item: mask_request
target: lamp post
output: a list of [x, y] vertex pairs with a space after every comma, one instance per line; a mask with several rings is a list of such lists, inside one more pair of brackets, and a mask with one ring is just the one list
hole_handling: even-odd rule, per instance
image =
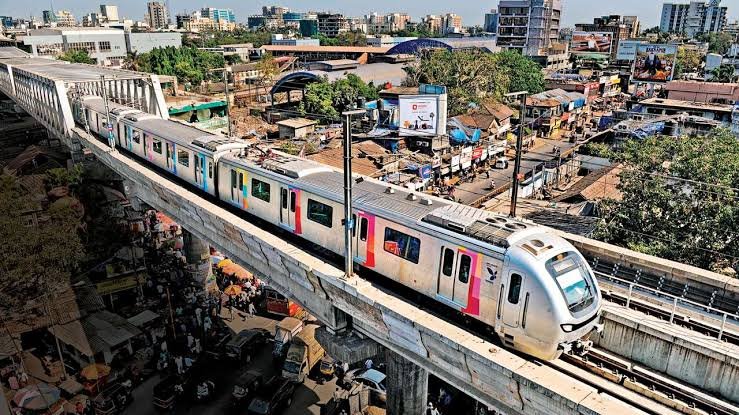
[[512, 178], [510, 210], [509, 216], [515, 219], [516, 215], [517, 200], [519, 183], [519, 174], [521, 163], [521, 158], [523, 137], [525, 133], [526, 101], [528, 95], [528, 91], [520, 91], [507, 94], [504, 95], [510, 98], [521, 97], [521, 107], [519, 119], [519, 132], [516, 144], [516, 151], [514, 167]]
[[353, 265], [352, 230], [354, 226], [352, 212], [352, 170], [351, 163], [352, 155], [351, 151], [352, 147], [351, 130], [352, 117], [355, 115], [365, 114], [366, 110], [350, 110], [342, 113], [344, 125], [344, 166], [344, 212], [345, 248], [344, 252], [345, 260], [345, 278], [348, 279], [353, 276]]

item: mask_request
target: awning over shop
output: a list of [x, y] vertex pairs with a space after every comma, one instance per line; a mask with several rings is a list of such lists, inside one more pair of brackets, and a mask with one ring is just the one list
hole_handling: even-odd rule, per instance
[[127, 319], [128, 322], [137, 327], [140, 328], [150, 322], [160, 317], [158, 314], [150, 310], [145, 310], [140, 313], [134, 316]]
[[47, 330], [53, 334], [62, 342], [74, 348], [84, 355], [90, 357], [96, 354], [116, 347], [142, 333], [138, 328], [119, 315], [103, 310], [73, 322], [55, 326]]

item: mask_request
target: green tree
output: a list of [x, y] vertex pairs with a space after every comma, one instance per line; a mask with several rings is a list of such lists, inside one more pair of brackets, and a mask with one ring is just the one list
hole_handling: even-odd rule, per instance
[[598, 231], [598, 238], [646, 253], [708, 269], [717, 270], [730, 266], [739, 269], [739, 207], [739, 142], [729, 130], [718, 129], [705, 136], [682, 137], [678, 138], [663, 136], [629, 141], [615, 157], [615, 161], [623, 163], [624, 169], [620, 176], [619, 188], [622, 193], [622, 201], [608, 200], [601, 203], [599, 209], [604, 225]]
[[505, 70], [501, 68], [495, 55], [476, 50], [466, 51], [451, 51], [444, 49], [424, 52], [419, 61], [403, 68], [407, 75], [404, 84], [408, 86], [416, 86], [420, 83], [427, 83], [447, 86], [449, 98], [448, 103], [449, 115], [453, 116], [465, 113], [471, 104], [478, 103], [487, 98], [494, 98], [498, 99], [509, 90], [510, 80]]
[[495, 55], [498, 66], [507, 76], [509, 80], [508, 88], [508, 92], [527, 91], [531, 94], [535, 94], [544, 91], [545, 84], [541, 66], [532, 60], [515, 51], [505, 51]]
[[300, 105], [300, 112], [304, 114], [308, 113], [322, 115], [331, 118], [338, 118], [339, 113], [334, 106], [334, 91], [332, 85], [326, 80], [309, 84], [306, 86], [304, 98]]
[[0, 269], [3, 273], [3, 277], [0, 281], [0, 311], [8, 316], [8, 310], [21, 305], [44, 293], [58, 293], [69, 287], [69, 277], [76, 269], [84, 254], [83, 245], [78, 235], [79, 215], [74, 209], [62, 203], [53, 204], [49, 209], [38, 214], [40, 218], [38, 226], [28, 226], [29, 212], [37, 210], [37, 202], [21, 188], [12, 176], [0, 175], [0, 239], [4, 244], [4, 251], [0, 258]]
[[134, 71], [140, 71], [142, 64], [142, 60], [141, 55], [136, 51], [132, 51], [134, 52], [128, 53], [123, 63], [123, 68]]
[[709, 52], [724, 55], [728, 52], [731, 46], [735, 39], [733, 36], [728, 33], [724, 32], [714, 32], [710, 33], [702, 34], [698, 36], [698, 40], [709, 43]]
[[341, 33], [336, 38], [338, 45], [343, 46], [367, 46], [367, 41], [366, 37], [363, 32], [357, 31], [350, 31]]
[[243, 63], [243, 61], [240, 55], [234, 55], [226, 55], [224, 56], [225, 60], [228, 65], [233, 65]]
[[657, 34], [661, 32], [661, 30], [659, 26], [655, 26], [644, 30], [644, 31], [641, 33], [645, 35], [650, 34]]
[[259, 84], [264, 86], [271, 84], [280, 72], [279, 66], [275, 60], [272, 54], [268, 52], [261, 58], [257, 64], [258, 80]]
[[210, 52], [202, 51], [194, 47], [182, 47], [178, 48], [172, 47], [160, 48], [156, 48], [151, 51], [140, 56], [140, 71], [149, 72], [164, 75], [176, 76], [180, 82], [189, 82], [193, 84], [200, 84], [204, 79], [220, 80], [220, 74], [212, 71], [214, 69], [221, 68], [225, 66], [225, 61], [222, 55]]
[[679, 47], [677, 57], [675, 71], [675, 78], [679, 78], [684, 73], [693, 72], [697, 72], [700, 68], [703, 61], [703, 55], [696, 50], [683, 47]]
[[67, 61], [72, 63], [95, 64], [95, 60], [91, 58], [86, 50], [71, 50], [64, 53], [57, 58], [60, 60]]
[[712, 70], [711, 73], [712, 77], [708, 80], [711, 82], [724, 83], [733, 83], [736, 78], [735, 71], [735, 67], [731, 64], [721, 64], [720, 66]]
[[379, 99], [378, 90], [373, 84], [367, 84], [360, 78], [353, 74], [348, 74], [345, 78], [339, 79], [333, 82], [328, 82], [325, 78], [319, 82], [312, 83], [307, 86], [304, 98], [300, 105], [300, 111], [304, 114], [319, 115], [334, 119], [338, 118], [340, 113], [354, 106], [360, 96], [370, 100]]
[[334, 38], [328, 37], [322, 34], [319, 34], [312, 37], [319, 40], [321, 46], [339, 46], [340, 42], [338, 38]]

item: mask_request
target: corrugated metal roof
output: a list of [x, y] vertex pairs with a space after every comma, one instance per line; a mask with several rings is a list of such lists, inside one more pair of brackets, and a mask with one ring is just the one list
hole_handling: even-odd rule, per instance
[[369, 47], [365, 46], [361, 47], [347, 46], [320, 46], [298, 45], [263, 45], [261, 48], [266, 51], [292, 52], [337, 53], [365, 53], [384, 54], [391, 48], [387, 47]]

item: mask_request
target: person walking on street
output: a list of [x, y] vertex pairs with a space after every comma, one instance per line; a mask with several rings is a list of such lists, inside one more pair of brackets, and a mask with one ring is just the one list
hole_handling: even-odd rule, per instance
[[253, 301], [250, 301], [248, 305], [248, 311], [250, 316], [253, 317], [254, 317], [256, 313], [256, 309]]
[[495, 180], [491, 180], [490, 184], [490, 188], [491, 190], [495, 190], [496, 186]]
[[426, 415], [440, 415], [440, 412], [435, 408], [433, 403], [432, 402], [428, 402], [427, 406]]
[[373, 365], [373, 361], [371, 359], [367, 359], [365, 362], [365, 369], [372, 369]]
[[178, 374], [182, 374], [184, 373], [183, 366], [183, 360], [182, 356], [179, 355], [175, 357], [175, 361], [177, 372]]

